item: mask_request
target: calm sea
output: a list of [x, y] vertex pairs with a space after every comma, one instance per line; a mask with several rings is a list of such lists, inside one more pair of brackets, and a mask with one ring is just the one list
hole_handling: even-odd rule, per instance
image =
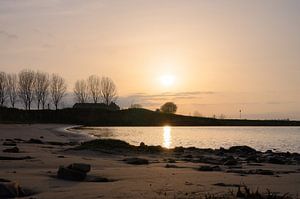
[[290, 152], [296, 152], [300, 153], [300, 127], [172, 127], [167, 126], [163, 127], [88, 127], [80, 130], [91, 135], [102, 138], [110, 138], [123, 140], [137, 146], [142, 142], [148, 145], [160, 145], [167, 148], [171, 148], [178, 146], [190, 147], [192, 146], [200, 148], [218, 148], [222, 147], [227, 148], [231, 146], [242, 145], [247, 145], [261, 151], [264, 151], [270, 149], [283, 152], [289, 151]]

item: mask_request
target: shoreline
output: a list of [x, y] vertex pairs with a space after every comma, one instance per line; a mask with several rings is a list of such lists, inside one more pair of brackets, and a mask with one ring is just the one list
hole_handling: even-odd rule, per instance
[[[131, 128], [131, 127], [125, 126], [116, 127], [114, 126], [98, 126], [100, 127], [90, 126], [79, 125], [68, 129], [72, 132], [80, 133], [88, 135], [93, 139], [119, 139], [123, 141], [128, 142], [133, 145], [138, 147], [141, 142], [145, 143], [149, 145], [154, 145], [164, 147], [163, 144], [150, 144], [145, 142], [145, 140], [138, 141], [136, 140], [128, 139], [131, 141], [113, 136], [102, 135], [101, 133], [94, 133], [93, 130], [101, 129], [105, 129], [124, 128]], [[258, 151], [264, 152], [270, 150], [274, 152], [281, 153], [300, 153], [300, 151], [296, 149], [296, 150], [290, 149], [292, 150], [286, 149], [286, 150], [278, 148], [274, 146], [272, 147], [263, 147], [266, 149], [260, 149], [256, 147], [249, 144], [245, 144], [241, 143], [242, 144], [237, 144], [227, 145], [225, 146], [220, 144], [220, 145], [213, 147], [208, 146], [206, 147], [200, 147], [196, 145], [187, 145], [189, 146], [181, 145], [174, 145], [170, 148], [171, 147], [166, 147], [170, 149], [177, 147], [186, 147], [184, 148], [192, 147], [200, 149], [209, 149], [216, 150], [222, 148], [228, 148], [234, 146], [244, 145], [249, 146], [257, 150]], [[190, 126], [192, 127], [182, 126], [170, 126], [170, 128], [183, 128], [181, 129], [189, 128], [187, 129], [194, 128], [215, 129], [221, 129], [240, 128], [244, 129], [245, 127], [236, 127], [236, 126], [231, 127], [227, 126], [221, 127], [222, 126], [214, 127], [210, 126], [206, 127], [202, 126], [200, 127]], [[288, 129], [293, 128], [297, 129], [300, 127], [285, 127], [287, 126], [279, 127], [268, 126], [260, 127], [256, 127], [248, 126], [250, 127], [246, 127], [247, 128], [251, 129], [252, 128], [268, 128], [266, 129], [272, 128], [276, 129], [281, 128], [283, 129], [288, 128]], [[161, 129], [161, 133], [163, 134], [163, 127], [166, 127], [164, 126], [152, 126], [148, 127], [133, 127], [134, 128], [153, 128], [155, 131], [157, 128]], [[164, 139], [162, 136], [160, 139]]]
[[[257, 187], [263, 192], [267, 189], [284, 194], [288, 192], [294, 196], [300, 192], [300, 164], [293, 164], [249, 163], [244, 161], [242, 156], [236, 157], [237, 153], [230, 153], [224, 150], [222, 155], [216, 150], [188, 148], [177, 148], [178, 152], [170, 151], [156, 152], [160, 147], [154, 148], [146, 145], [126, 151], [121, 147], [106, 148], [100, 147], [101, 150], [93, 150], [87, 148], [78, 150], [73, 149], [83, 145], [78, 144], [83, 141], [91, 141], [87, 137], [76, 133], [60, 132], [59, 129], [70, 129], [70, 125], [48, 124], [21, 125], [17, 124], [0, 124], [1, 157], [20, 157], [29, 156], [33, 159], [17, 160], [1, 160], [0, 171], [1, 178], [18, 182], [20, 185], [35, 191], [33, 197], [42, 198], [68, 198], [82, 196], [89, 198], [138, 198], [142, 197], [147, 198], [196, 198], [203, 197], [208, 193], [216, 194], [225, 193], [230, 189], [236, 189], [235, 185], [245, 184], [255, 191]], [[66, 165], [78, 162], [90, 164], [92, 169], [89, 175], [113, 179], [109, 182], [75, 182], [62, 180], [55, 177], [59, 165]], [[2, 145], [10, 139], [14, 141], [19, 149], [20, 153], [6, 153], [2, 150], [13, 147]], [[228, 157], [232, 155], [238, 161], [238, 165], [225, 165], [214, 160], [224, 161], [216, 157]], [[149, 164], [141, 165], [128, 164], [124, 159], [133, 157], [146, 159]], [[32, 138], [42, 140], [40, 144], [27, 142]], [[205, 171], [200, 169], [208, 169], [213, 168], [218, 165], [221, 170]], [[211, 157], [200, 161], [201, 157]], [[145, 151], [135, 151], [141, 149]]]

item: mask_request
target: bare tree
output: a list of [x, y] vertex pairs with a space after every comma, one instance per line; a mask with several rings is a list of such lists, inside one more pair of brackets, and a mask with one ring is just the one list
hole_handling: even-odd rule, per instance
[[74, 91], [75, 98], [76, 102], [81, 103], [85, 103], [88, 99], [88, 88], [86, 83], [85, 80], [77, 80], [75, 84]]
[[16, 101], [17, 103], [18, 89], [18, 79], [17, 75], [12, 73], [13, 74], [8, 74], [7, 77], [7, 94], [9, 98], [11, 105], [14, 109], [15, 106]]
[[0, 107], [3, 106], [6, 100], [7, 96], [7, 84], [6, 73], [4, 72], [0, 72]]
[[40, 104], [41, 104], [43, 109], [45, 108], [45, 104], [47, 100], [49, 93], [49, 87], [50, 83], [49, 76], [47, 73], [39, 72], [37, 72], [35, 76], [35, 86], [34, 91], [36, 99], [37, 107], [39, 110], [40, 108]]
[[51, 78], [50, 87], [50, 91], [52, 100], [56, 110], [58, 109], [58, 106], [65, 94], [67, 87], [67, 86], [64, 79], [60, 76], [56, 74], [53, 74]]
[[92, 75], [88, 78], [87, 83], [87, 84], [90, 95], [91, 96], [94, 103], [98, 103], [99, 100], [101, 96], [101, 81], [99, 77], [95, 75]]
[[19, 88], [18, 92], [19, 96], [22, 101], [24, 105], [26, 110], [30, 110], [32, 101], [33, 101], [34, 97], [34, 92], [35, 76], [35, 72], [31, 70], [25, 69], [27, 70], [22, 70], [18, 75], [19, 79], [18, 84], [19, 82]]
[[101, 82], [101, 97], [103, 101], [106, 105], [109, 105], [117, 99], [117, 93], [116, 86], [111, 78], [107, 77], [102, 77]]

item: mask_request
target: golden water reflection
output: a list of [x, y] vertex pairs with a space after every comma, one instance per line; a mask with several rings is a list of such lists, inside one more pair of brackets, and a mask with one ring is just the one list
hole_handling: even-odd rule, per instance
[[164, 138], [163, 143], [163, 147], [168, 148], [170, 148], [172, 142], [171, 141], [171, 127], [169, 126], [164, 126], [163, 131], [163, 140]]

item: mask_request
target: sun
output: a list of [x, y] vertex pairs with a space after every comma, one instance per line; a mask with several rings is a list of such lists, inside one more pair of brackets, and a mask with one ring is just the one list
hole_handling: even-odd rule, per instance
[[166, 87], [169, 87], [173, 85], [175, 81], [175, 76], [170, 74], [166, 75], [164, 75], [160, 77], [161, 84]]

